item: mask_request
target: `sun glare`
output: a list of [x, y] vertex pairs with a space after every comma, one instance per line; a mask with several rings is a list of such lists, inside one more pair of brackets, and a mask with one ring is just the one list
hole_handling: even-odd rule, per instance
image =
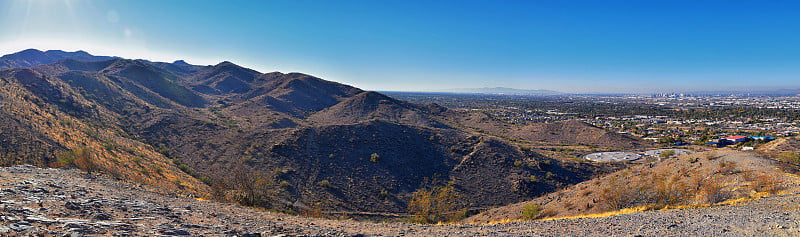
[[15, 0], [6, 2], [0, 2], [0, 8], [5, 14], [0, 16], [0, 54], [8, 54], [31, 48], [42, 50], [59, 50], [72, 51], [83, 50], [95, 55], [107, 55], [135, 59], [145, 59], [153, 61], [169, 61], [176, 60], [174, 53], [156, 51], [149, 48], [144, 33], [138, 29], [122, 24], [121, 20], [124, 16], [118, 11], [114, 9], [99, 9], [89, 1], [59, 0]]

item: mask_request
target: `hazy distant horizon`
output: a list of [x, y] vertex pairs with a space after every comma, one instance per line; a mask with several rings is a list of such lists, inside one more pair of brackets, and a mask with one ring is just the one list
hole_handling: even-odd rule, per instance
[[[651, 94], [659, 94], [663, 93], [667, 94], [684, 93], [688, 94], [695, 93], [730, 92], [728, 93], [759, 92], [770, 92], [784, 90], [793, 90], [800, 91], [800, 87], [779, 88], [777, 87], [773, 88], [766, 87], [762, 88], [695, 88], [673, 89], [666, 88], [658, 89], [621, 90], [603, 91], [581, 91], [559, 90], [532, 88], [511, 88], [509, 89], [528, 90], [545, 90], [559, 92], [569, 94], [638, 94], [642, 95]], [[485, 87], [481, 88], [451, 88], [439, 89], [417, 90], [378, 90], [376, 91], [399, 92], [408, 92], [431, 93], [464, 93], [458, 90], [473, 89], [495, 88], [493, 87]]]
[[370, 90], [422, 91], [461, 88], [501, 87], [551, 90], [575, 93], [657, 92], [662, 91], [776, 88], [800, 88], [800, 30], [800, 2], [660, 1], [434, 1], [238, 1], [233, 3], [166, 1], [95, 1], [91, 0], [35, 1], [12, 0], [0, 2], [0, 53], [7, 54], [30, 48], [86, 51], [93, 54], [171, 62], [180, 59], [203, 65], [229, 61], [260, 71], [301, 72]]
[[[614, 88], [607, 90], [580, 90], [580, 87], [568, 87], [560, 89], [546, 88], [520, 88], [494, 85], [489, 86], [465, 88], [422, 88], [416, 87], [408, 89], [385, 89], [361, 88], [366, 90], [379, 91], [404, 92], [427, 92], [434, 93], [441, 92], [445, 93], [452, 92], [462, 93], [466, 90], [503, 88], [507, 89], [536, 91], [541, 90], [557, 92], [569, 94], [647, 94], [670, 93], [697, 93], [720, 92], [759, 92], [783, 90], [800, 90], [800, 86], [776, 87], [717, 87], [705, 88], [701, 87], [695, 88], [646, 88], [626, 89]], [[160, 60], [145, 58], [131, 58], [121, 57], [134, 60], [145, 60], [157, 62], [165, 62], [170, 63], [178, 60], [197, 65], [215, 65], [224, 61], [230, 61], [236, 64], [239, 64], [232, 59], [206, 64], [201, 64], [191, 63], [193, 59], [183, 59], [177, 58], [173, 60]], [[60, 50], [70, 52], [79, 51], [83, 51], [96, 56], [103, 56], [122, 57], [116, 54], [105, 55], [101, 54], [95, 54], [86, 50], [80, 49], [73, 50], [28, 48], [14, 52], [0, 52], [0, 56], [6, 55], [29, 49], [33, 49], [41, 51], [56, 50]], [[253, 69], [263, 73], [272, 72]], [[291, 71], [281, 71], [288, 74]], [[308, 74], [307, 72], [299, 72]]]

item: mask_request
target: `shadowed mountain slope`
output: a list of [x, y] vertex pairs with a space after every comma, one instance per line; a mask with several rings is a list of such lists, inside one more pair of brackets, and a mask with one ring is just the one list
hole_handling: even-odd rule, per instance
[[[636, 142], [601, 133], [601, 129], [575, 122], [518, 128], [479, 113], [455, 112], [434, 104], [415, 104], [301, 73], [262, 73], [226, 62], [211, 66], [198, 66], [179, 61], [168, 63], [94, 57], [82, 60], [32, 51], [7, 57], [30, 66], [1, 70], [3, 109], [0, 117], [9, 122], [0, 127], [0, 143], [14, 147], [2, 149], [3, 164], [30, 163], [44, 166], [53, 164], [61, 153], [89, 154], [98, 168], [116, 176], [172, 190], [280, 210], [304, 211], [319, 210], [350, 213], [365, 212], [403, 214], [415, 191], [451, 184], [462, 198], [457, 201], [457, 208], [483, 209], [529, 199], [619, 168], [613, 165], [556, 160], [510, 143], [503, 138], [477, 131], [482, 126], [494, 127], [498, 135], [516, 131], [521, 139], [544, 139], [548, 142], [593, 142], [603, 146], [620, 143], [619, 147], [633, 147]], [[567, 131], [553, 136], [550, 131]], [[582, 140], [579, 136], [601, 141]], [[77, 58], [87, 58], [79, 52]]]
[[435, 120], [431, 116], [446, 109], [432, 105], [420, 105], [398, 100], [376, 92], [363, 92], [335, 105], [316, 113], [309, 117], [309, 120], [322, 124], [348, 124], [377, 119], [381, 119], [400, 123], [436, 127], [441, 125]]

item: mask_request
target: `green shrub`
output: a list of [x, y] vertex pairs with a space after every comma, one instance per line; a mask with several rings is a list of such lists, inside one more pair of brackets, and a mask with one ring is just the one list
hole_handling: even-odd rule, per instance
[[541, 160], [541, 164], [545, 165], [546, 166], [552, 165], [551, 164], [551, 160], [547, 159], [546, 159], [542, 161]]
[[515, 160], [517, 161], [514, 161], [513, 165], [516, 167], [521, 167], [523, 165], [523, 161], [519, 160]]
[[73, 166], [75, 161], [76, 157], [72, 151], [66, 151], [68, 152], [63, 152], [58, 154], [57, 157], [58, 163], [62, 166]]
[[555, 175], [551, 172], [546, 172], [545, 177], [545, 179], [551, 179], [555, 178]]
[[661, 157], [659, 158], [668, 158], [674, 155], [675, 155], [676, 152], [673, 150], [664, 150], [666, 151], [662, 151], [659, 156]]
[[379, 162], [381, 159], [381, 157], [376, 153], [372, 153], [370, 156], [370, 162], [375, 163]]
[[93, 160], [92, 161], [91, 152], [85, 147], [74, 150], [61, 153], [57, 155], [57, 159], [59, 163], [63, 166], [67, 166], [76, 167], [89, 173], [95, 172], [99, 169]]
[[537, 218], [542, 208], [539, 204], [533, 203], [528, 203], [523, 206], [522, 211], [522, 219], [527, 220], [533, 220]]
[[331, 184], [330, 183], [328, 180], [321, 180], [323, 181], [319, 181], [317, 184], [321, 187], [325, 188], [329, 188]]
[[192, 175], [190, 176], [195, 176], [195, 173], [193, 169], [187, 165], [185, 164], [179, 164], [178, 167], [180, 170], [187, 174]]

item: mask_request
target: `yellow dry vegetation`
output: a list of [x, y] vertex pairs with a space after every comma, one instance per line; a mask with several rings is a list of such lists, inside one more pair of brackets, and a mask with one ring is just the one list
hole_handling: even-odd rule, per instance
[[[735, 205], [748, 201], [770, 196], [772, 194], [768, 192], [754, 192], [750, 196], [727, 200], [719, 203], [711, 204], [707, 203], [686, 205], [670, 206], [666, 206], [662, 208], [658, 208], [658, 205], [654, 204], [623, 209], [619, 210], [600, 213], [587, 214], [571, 216], [547, 218], [541, 219], [539, 221], [553, 220], [566, 219], [595, 218], [606, 217], [624, 214], [629, 214], [647, 211], [656, 210], [664, 211], [664, 210], [687, 209], [703, 208], [712, 206]], [[504, 219], [504, 220], [489, 223], [495, 224], [514, 222], [519, 220]], [[783, 191], [776, 194], [783, 194], [787, 192]]]
[[[639, 165], [590, 181], [585, 182], [564, 190], [545, 195], [530, 202], [542, 205], [542, 213], [536, 218], [544, 220], [603, 217], [655, 210], [688, 209], [725, 205], [739, 205], [748, 201], [772, 195], [800, 191], [800, 176], [785, 172], [775, 163], [751, 153], [732, 151], [715, 151], [670, 159], [656, 163]], [[525, 220], [521, 203], [513, 206], [500, 208], [472, 218], [466, 223], [498, 224]]]
[[[171, 163], [169, 159], [148, 145], [132, 139], [123, 137], [118, 134], [121, 129], [113, 130], [91, 126], [61, 111], [53, 106], [41, 106], [35, 103], [33, 98], [38, 97], [16, 84], [8, 83], [0, 87], [0, 94], [5, 95], [3, 108], [4, 112], [25, 120], [27, 124], [33, 125], [32, 129], [73, 152], [90, 154], [87, 158], [98, 171], [123, 179], [150, 185], [168, 190], [179, 190], [191, 195], [202, 196], [208, 194], [208, 187], [198, 180], [184, 173]], [[97, 116], [110, 123], [115, 123], [116, 119], [106, 110], [99, 107]], [[75, 96], [77, 103], [87, 106], [91, 103], [80, 96]], [[106, 144], [114, 144], [116, 148], [108, 149]], [[59, 167], [59, 163], [54, 163], [50, 166]], [[62, 82], [51, 82], [57, 84]]]

